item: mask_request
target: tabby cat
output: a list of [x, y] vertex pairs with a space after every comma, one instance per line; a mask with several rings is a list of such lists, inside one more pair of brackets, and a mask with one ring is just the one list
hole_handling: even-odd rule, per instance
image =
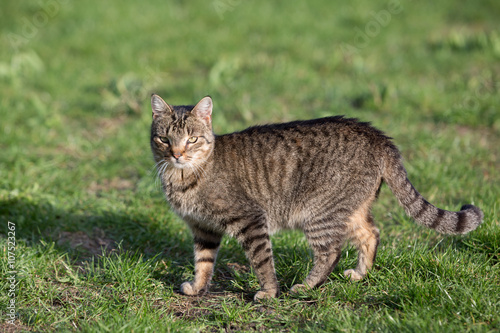
[[292, 292], [305, 288], [315, 288], [325, 281], [339, 260], [343, 244], [348, 239], [359, 251], [356, 268], [346, 270], [343, 274], [353, 280], [361, 280], [373, 265], [379, 240], [379, 234], [370, 211], [383, 181], [387, 183], [408, 215], [412, 217], [420, 224], [446, 234], [464, 234], [477, 228], [483, 220], [483, 211], [472, 205], [464, 205], [459, 212], [446, 211], [433, 206], [421, 196], [409, 181], [398, 149], [384, 133], [363, 122], [338, 116], [312, 120], [252, 127], [242, 131], [218, 136], [213, 133], [211, 121], [213, 103], [210, 97], [205, 97], [195, 106], [171, 106], [157, 95], [153, 94], [151, 101], [152, 107], [151, 148], [166, 197], [174, 211], [183, 218], [191, 229], [194, 239], [195, 274], [194, 281], [181, 284], [181, 292], [186, 295], [201, 295], [207, 291], [213, 274], [214, 265], [222, 236], [228, 234], [239, 241], [258, 278], [261, 290], [256, 293], [255, 299], [277, 297], [280, 291], [275, 272], [270, 235], [281, 229], [299, 229], [303, 231], [314, 253], [314, 266], [303, 283], [292, 287]]

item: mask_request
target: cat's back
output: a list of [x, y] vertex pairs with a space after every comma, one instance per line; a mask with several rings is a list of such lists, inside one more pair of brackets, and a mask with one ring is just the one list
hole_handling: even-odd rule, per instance
[[324, 198], [337, 195], [353, 182], [366, 184], [374, 187], [380, 184], [381, 170], [383, 155], [381, 151], [392, 145], [389, 138], [369, 124], [340, 116], [251, 127], [242, 131], [215, 137], [214, 159], [218, 176], [225, 178], [221, 182], [231, 187], [230, 193], [241, 193], [245, 197], [257, 201], [260, 206], [266, 206], [268, 213], [282, 217], [294, 215], [288, 208], [305, 204], [313, 198]]
[[[230, 152], [233, 157], [239, 156], [242, 158], [252, 156], [266, 158], [281, 153], [286, 154], [290, 157], [303, 158], [313, 153], [322, 154], [334, 151], [341, 152], [346, 148], [369, 148], [385, 147], [392, 144], [389, 138], [384, 133], [365, 122], [360, 122], [356, 119], [341, 116], [323, 118], [283, 123], [254, 126], [238, 132], [217, 136], [216, 143], [216, 153]], [[300, 153], [296, 155], [290, 153]]]

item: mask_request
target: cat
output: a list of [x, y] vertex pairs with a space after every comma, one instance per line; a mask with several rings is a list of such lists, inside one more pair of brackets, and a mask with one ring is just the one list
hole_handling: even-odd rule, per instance
[[206, 96], [194, 106], [171, 106], [155, 93], [151, 96], [152, 120], [150, 144], [164, 193], [172, 208], [190, 227], [194, 240], [195, 275], [193, 281], [183, 283], [180, 288], [182, 294], [194, 296], [206, 293], [213, 275], [214, 265], [222, 236], [227, 233], [240, 243], [259, 281], [260, 289], [254, 296], [255, 300], [278, 297], [280, 290], [275, 272], [270, 235], [279, 230], [288, 229], [302, 229], [314, 255], [314, 265], [303, 284], [293, 285], [291, 292], [318, 287], [327, 279], [339, 260], [343, 244], [348, 240], [358, 249], [357, 266], [343, 273], [352, 280], [361, 280], [373, 264], [379, 242], [379, 231], [375, 226], [370, 210], [384, 180], [410, 217], [420, 224], [446, 234], [464, 234], [475, 229], [482, 223], [483, 213], [477, 206], [464, 205], [458, 213], [437, 208], [424, 199], [408, 180], [399, 150], [383, 132], [364, 122], [339, 116], [310, 120], [251, 127], [240, 132], [216, 136], [212, 130], [212, 99]]

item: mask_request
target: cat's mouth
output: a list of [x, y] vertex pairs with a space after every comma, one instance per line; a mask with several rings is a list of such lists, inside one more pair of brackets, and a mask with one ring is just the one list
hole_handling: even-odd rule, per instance
[[183, 159], [179, 158], [180, 159], [171, 158], [171, 165], [175, 168], [177, 168], [182, 169], [188, 166], [188, 162]]

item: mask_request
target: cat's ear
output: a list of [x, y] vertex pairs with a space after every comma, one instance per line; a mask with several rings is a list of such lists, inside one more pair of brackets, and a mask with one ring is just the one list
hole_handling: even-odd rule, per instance
[[155, 118], [165, 113], [169, 113], [173, 112], [172, 108], [159, 96], [155, 94], [152, 94], [151, 99], [152, 114], [153, 118]]
[[195, 115], [199, 118], [205, 121], [206, 123], [210, 125], [213, 105], [212, 100], [208, 95], [199, 101], [196, 106], [193, 108], [192, 113]]

